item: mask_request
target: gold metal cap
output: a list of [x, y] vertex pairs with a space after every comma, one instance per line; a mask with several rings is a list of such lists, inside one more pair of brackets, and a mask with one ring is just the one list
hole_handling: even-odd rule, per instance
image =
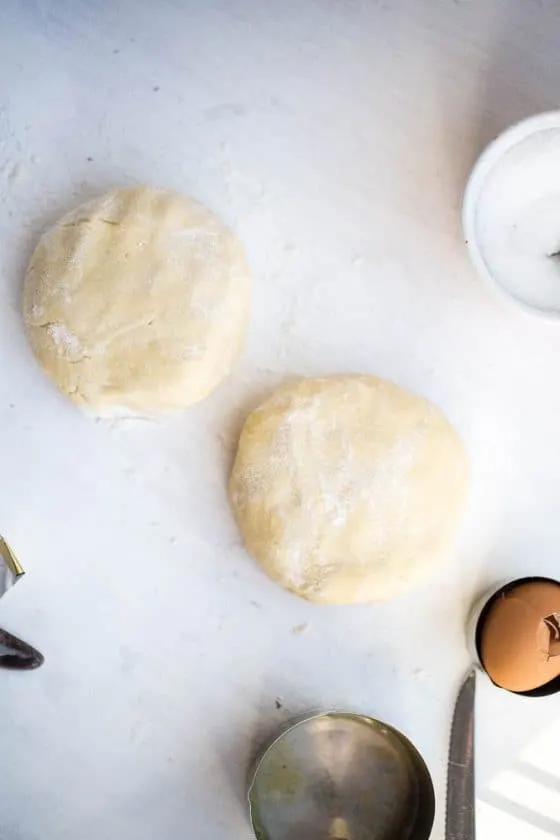
[[24, 570], [7, 541], [0, 535], [0, 597], [24, 575]]

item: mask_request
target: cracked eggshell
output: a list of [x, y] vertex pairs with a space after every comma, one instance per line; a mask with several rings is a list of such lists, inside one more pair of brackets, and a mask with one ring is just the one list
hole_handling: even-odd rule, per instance
[[482, 665], [494, 683], [503, 688], [513, 692], [524, 693], [538, 690], [542, 693], [553, 693], [560, 673], [560, 583], [546, 578], [528, 578], [513, 582], [502, 588], [489, 600], [480, 617], [477, 633], [479, 653]]

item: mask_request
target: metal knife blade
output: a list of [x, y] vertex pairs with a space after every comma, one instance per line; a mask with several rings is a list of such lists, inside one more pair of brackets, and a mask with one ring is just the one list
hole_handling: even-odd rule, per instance
[[476, 673], [474, 669], [467, 675], [460, 689], [456, 702], [453, 717], [451, 733], [448, 768], [445, 840], [475, 840], [475, 780], [474, 757], [474, 718]]

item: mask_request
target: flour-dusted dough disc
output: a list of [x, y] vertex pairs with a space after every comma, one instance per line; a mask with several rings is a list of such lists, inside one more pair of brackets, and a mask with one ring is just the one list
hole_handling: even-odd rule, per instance
[[42, 367], [71, 400], [96, 414], [148, 414], [172, 411], [201, 400], [227, 376], [242, 346], [249, 312], [250, 276], [242, 247], [232, 232], [207, 208], [193, 200], [168, 190], [143, 187], [119, 190], [79, 206], [42, 237], [27, 269], [24, 292], [24, 316], [29, 340]]
[[302, 597], [321, 603], [360, 603], [390, 598], [411, 586], [447, 553], [455, 535], [468, 486], [467, 460], [461, 441], [441, 412], [427, 401], [377, 377], [357, 375], [304, 380], [281, 389], [249, 416], [243, 428], [230, 482], [230, 501], [247, 547], [271, 578]]

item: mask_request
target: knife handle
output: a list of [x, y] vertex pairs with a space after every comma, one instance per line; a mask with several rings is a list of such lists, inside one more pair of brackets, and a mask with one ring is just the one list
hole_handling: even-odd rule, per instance
[[32, 670], [41, 666], [44, 662], [44, 656], [36, 649], [4, 630], [0, 628], [0, 667], [15, 670]]

